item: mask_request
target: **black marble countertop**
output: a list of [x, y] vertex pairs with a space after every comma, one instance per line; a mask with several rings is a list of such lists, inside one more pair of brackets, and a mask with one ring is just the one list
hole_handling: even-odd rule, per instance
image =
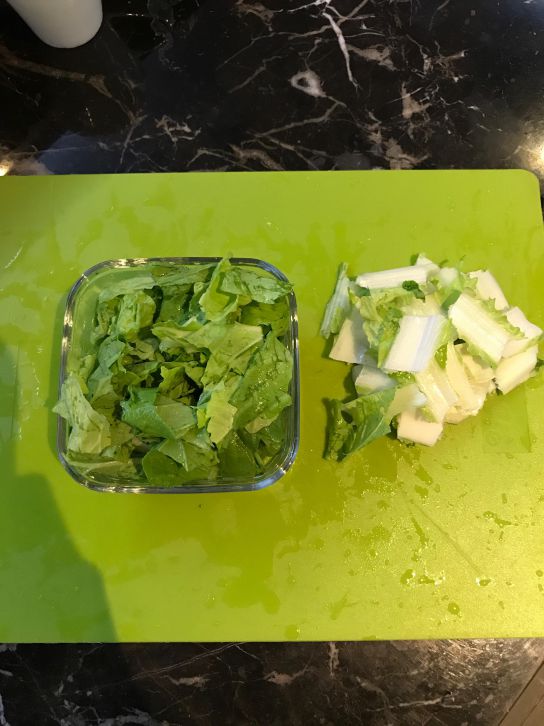
[[[40, 43], [4, 2], [0, 0], [0, 174], [38, 174], [220, 170], [470, 168], [526, 167], [544, 179], [544, 8], [540, 0], [313, 0], [104, 0], [105, 21], [97, 37], [78, 50], [56, 50]], [[0, 646], [0, 726], [64, 725], [287, 724], [496, 725], [544, 658], [543, 640], [399, 643], [86, 645], [78, 646]]]
[[523, 167], [544, 175], [544, 8], [539, 0], [496, 0], [478, 3], [467, 0], [305, 0], [104, 0], [106, 20], [95, 40], [77, 50], [57, 50], [40, 43], [2, 0], [0, 7], [0, 162], [9, 173], [69, 173], [216, 170]]

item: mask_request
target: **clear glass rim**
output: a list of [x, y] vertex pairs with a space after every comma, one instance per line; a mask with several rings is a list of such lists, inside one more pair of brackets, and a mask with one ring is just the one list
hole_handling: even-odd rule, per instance
[[[293, 465], [298, 452], [300, 440], [300, 382], [299, 359], [298, 318], [295, 292], [291, 291], [289, 295], [291, 351], [293, 358], [293, 374], [291, 384], [292, 403], [289, 410], [291, 420], [292, 436], [282, 458], [271, 472], [242, 483], [237, 478], [219, 479], [217, 483], [212, 483], [208, 480], [199, 480], [178, 486], [164, 487], [141, 484], [100, 484], [82, 475], [65, 457], [67, 430], [68, 424], [61, 416], [57, 415], [57, 425], [56, 444], [58, 458], [63, 467], [76, 482], [94, 491], [114, 493], [177, 494], [243, 492], [257, 491], [269, 487], [280, 479]], [[124, 258], [105, 260], [90, 267], [75, 281], [68, 293], [63, 321], [63, 328], [58, 388], [58, 397], [66, 377], [69, 352], [73, 326], [73, 316], [75, 304], [83, 285], [104, 270], [111, 269], [136, 268], [153, 264], [168, 264], [173, 265], [218, 263], [223, 258], [218, 256], [170, 257]], [[237, 265], [255, 266], [267, 271], [281, 281], [289, 282], [285, 274], [273, 265], [259, 258], [229, 257], [230, 262]]]

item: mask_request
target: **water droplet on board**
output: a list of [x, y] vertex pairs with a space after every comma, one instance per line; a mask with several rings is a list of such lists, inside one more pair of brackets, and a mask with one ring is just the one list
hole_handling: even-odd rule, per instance
[[450, 602], [448, 606], [448, 610], [451, 614], [456, 615], [460, 615], [460, 608], [458, 604], [454, 602]]
[[412, 569], [408, 569], [407, 571], [402, 574], [400, 578], [400, 582], [404, 585], [407, 585], [415, 578], [416, 574], [414, 570]]
[[300, 629], [298, 626], [294, 625], [290, 625], [286, 627], [285, 632], [285, 636], [287, 640], [297, 640], [300, 634]]

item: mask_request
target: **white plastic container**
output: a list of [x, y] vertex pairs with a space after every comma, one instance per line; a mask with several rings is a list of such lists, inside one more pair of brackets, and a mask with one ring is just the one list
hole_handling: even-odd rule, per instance
[[102, 22], [102, 0], [8, 0], [9, 3], [43, 42], [58, 48], [71, 48], [79, 46], [89, 41], [98, 31]]

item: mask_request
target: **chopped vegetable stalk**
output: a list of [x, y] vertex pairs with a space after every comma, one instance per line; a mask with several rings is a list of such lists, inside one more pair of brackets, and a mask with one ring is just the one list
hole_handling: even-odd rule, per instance
[[463, 363], [456, 346], [450, 343], [447, 348], [447, 355], [445, 372], [452, 388], [459, 398], [446, 414], [445, 420], [450, 423], [458, 423], [466, 417], [476, 415], [483, 405], [486, 397], [486, 387], [472, 382], [469, 377], [468, 372]]
[[419, 284], [426, 283], [429, 272], [429, 266], [425, 264], [414, 265], [378, 272], [371, 272], [360, 275], [355, 279], [358, 286], [370, 289], [389, 288], [402, 286], [402, 282], [413, 281]]
[[457, 287], [460, 286], [461, 277], [460, 273], [456, 268], [450, 267], [446, 267], [440, 269], [437, 273], [437, 279], [440, 285], [446, 288], [449, 288], [455, 286]]
[[502, 393], [506, 394], [528, 379], [535, 368], [537, 361], [537, 354], [538, 350], [537, 346], [533, 346], [525, 351], [516, 355], [503, 359], [497, 368], [495, 375], [497, 386]]
[[429, 294], [423, 298], [425, 299], [419, 299], [415, 298], [407, 304], [402, 307], [405, 314], [421, 316], [425, 316], [442, 315], [442, 310], [440, 302], [435, 294]]
[[459, 398], [456, 405], [468, 410], [472, 413], [476, 413], [482, 407], [485, 397], [485, 393], [482, 397], [481, 391], [471, 381], [469, 377], [468, 372], [463, 363], [457, 347], [450, 343], [447, 349], [446, 374], [453, 389]]
[[419, 254], [416, 259], [415, 265], [418, 266], [425, 267], [429, 276], [436, 274], [441, 268], [424, 254]]
[[437, 362], [433, 359], [425, 370], [415, 375], [416, 382], [420, 389], [427, 399], [426, 409], [434, 421], [441, 423], [444, 419], [448, 411], [458, 400], [458, 396], [451, 384], [444, 370], [439, 366]]
[[505, 296], [494, 276], [487, 270], [478, 270], [469, 273], [470, 278], [476, 279], [476, 293], [484, 300], [493, 300], [496, 309], [501, 311], [505, 310], [509, 307]]
[[397, 435], [399, 439], [429, 446], [434, 446], [442, 434], [443, 428], [443, 424], [425, 420], [421, 413], [416, 410], [409, 410], [402, 413], [398, 418]]
[[506, 314], [508, 321], [514, 326], [520, 330], [524, 337], [522, 339], [512, 340], [506, 345], [503, 356], [508, 357], [521, 353], [529, 347], [537, 343], [542, 334], [543, 330], [526, 319], [524, 314], [519, 307], [512, 307]]
[[326, 308], [321, 327], [320, 332], [323, 337], [328, 338], [330, 334], [337, 334], [339, 331], [351, 307], [349, 296], [350, 281], [347, 275], [347, 263], [342, 263], [339, 268], [336, 285], [333, 295], [329, 301]]
[[461, 338], [465, 340], [469, 347], [471, 353], [478, 355], [495, 367], [503, 355], [507, 343], [516, 339], [516, 335], [512, 333], [512, 327], [504, 317], [499, 313], [492, 315], [481, 302], [467, 293], [462, 293], [454, 304], [449, 307], [448, 314], [450, 319]]
[[354, 367], [354, 384], [357, 391], [361, 393], [369, 393], [395, 387], [395, 381], [391, 378], [379, 368], [367, 365], [363, 365]]
[[385, 370], [394, 371], [419, 372], [426, 368], [436, 351], [438, 342], [445, 320], [442, 315], [422, 316], [405, 315], [401, 320], [399, 330], [384, 364]]
[[427, 399], [414, 382], [396, 389], [394, 398], [388, 410], [388, 417], [391, 419], [405, 411], [411, 410], [424, 407], [427, 403]]
[[357, 309], [353, 309], [349, 317], [345, 319], [338, 335], [330, 352], [329, 357], [335, 360], [356, 364], [362, 363], [365, 353], [368, 349], [368, 342], [363, 327], [363, 322], [360, 314]]
[[[489, 271], [480, 270], [467, 274], [454, 267], [439, 267], [423, 255], [418, 255], [415, 265], [378, 272], [368, 272], [356, 278], [356, 286], [350, 283], [343, 265], [341, 271], [351, 310], [347, 315], [329, 357], [356, 364], [352, 371], [356, 398], [344, 402], [330, 401], [326, 457], [339, 460], [389, 431], [392, 423], [399, 439], [433, 446], [442, 433], [444, 422], [457, 424], [480, 411], [488, 394], [495, 392], [497, 386], [504, 394], [530, 377], [537, 364], [537, 346], [543, 334], [542, 329], [528, 321], [519, 308], [509, 308], [501, 288]], [[363, 329], [366, 339], [357, 338]]]
[[468, 351], [467, 345], [463, 343], [455, 346], [461, 358], [461, 359], [471, 378], [476, 384], [484, 384], [486, 388], [489, 383], [493, 381], [494, 375], [494, 369], [490, 366], [486, 364], [480, 359], [478, 359], [471, 355]]

